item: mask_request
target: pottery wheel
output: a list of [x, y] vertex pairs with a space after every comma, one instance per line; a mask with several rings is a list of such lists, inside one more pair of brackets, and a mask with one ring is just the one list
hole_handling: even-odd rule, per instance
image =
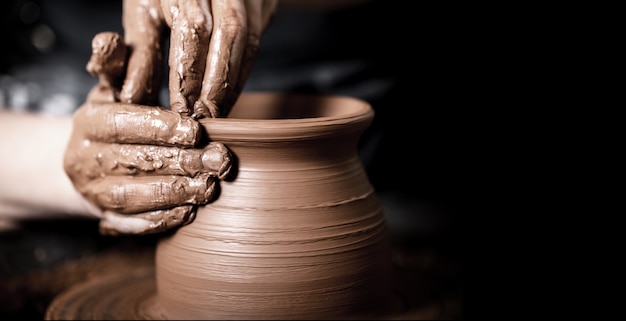
[[154, 280], [154, 268], [145, 267], [121, 274], [92, 279], [74, 286], [57, 296], [46, 311], [45, 320], [144, 320], [165, 319], [151, 305], [154, 301], [156, 288]]
[[[142, 267], [122, 273], [92, 279], [74, 286], [63, 292], [54, 299], [46, 311], [45, 320], [165, 320], [166, 318], [156, 303], [156, 288], [154, 267]], [[455, 315], [460, 303], [446, 300], [433, 300], [428, 293], [433, 289], [426, 289], [419, 291], [424, 285], [422, 277], [405, 269], [397, 267], [394, 271], [394, 302], [393, 312], [377, 317], [366, 317], [366, 319], [405, 320], [422, 320], [449, 319], [450, 315]], [[355, 315], [354, 319], [361, 319]]]

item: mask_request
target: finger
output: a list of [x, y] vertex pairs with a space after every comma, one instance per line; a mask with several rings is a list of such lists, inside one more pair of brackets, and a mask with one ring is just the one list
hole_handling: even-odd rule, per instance
[[121, 84], [121, 79], [124, 74], [126, 65], [126, 57], [128, 49], [120, 35], [114, 32], [100, 32], [93, 37], [92, 42], [92, 53], [86, 67], [87, 70], [91, 75], [99, 77], [101, 82], [105, 82], [105, 85], [116, 87]]
[[223, 104], [221, 111], [224, 115], [228, 115], [230, 109], [236, 98], [240, 94], [253, 67], [260, 45], [260, 41], [261, 35], [270, 18], [268, 16], [273, 15], [273, 11], [277, 5], [276, 1], [269, 1], [246, 0], [247, 19], [248, 27], [247, 42], [241, 60], [239, 74], [236, 79], [235, 85], [231, 94], [232, 98], [232, 104]]
[[236, 86], [241, 66], [242, 57], [247, 44], [248, 26], [246, 10], [244, 0], [229, 1], [225, 0], [211, 0], [214, 26], [210, 41], [206, 67], [199, 99], [194, 105], [193, 117], [197, 118], [206, 117], [225, 117], [236, 99]]
[[130, 215], [119, 214], [111, 211], [105, 211], [99, 223], [99, 230], [102, 235], [137, 234], [149, 234], [162, 232], [176, 227], [183, 226], [190, 223], [195, 219], [196, 211], [196, 207], [189, 205], [167, 209], [147, 212], [138, 214]]
[[159, 91], [162, 84], [163, 63], [162, 36], [165, 26], [160, 4], [158, 0], [125, 0], [123, 7], [123, 20], [125, 40], [128, 46], [132, 48], [128, 61], [126, 75], [120, 96], [120, 102], [150, 105], [158, 105]]
[[171, 30], [169, 60], [170, 71], [169, 80], [170, 102], [171, 109], [185, 115], [191, 115], [190, 107], [197, 99], [200, 92], [206, 64], [206, 58], [212, 26], [212, 19], [207, 1], [203, 0], [196, 0], [184, 1], [179, 5], [176, 1], [169, 1], [169, 6], [167, 7]]
[[135, 234], [140, 234], [149, 229], [152, 222], [149, 220], [142, 218], [138, 218], [130, 216], [121, 216], [109, 211], [105, 211], [102, 218], [99, 223], [99, 230], [100, 234], [105, 235]]
[[231, 170], [233, 166], [234, 161], [233, 156], [230, 151], [223, 143], [215, 142], [210, 142], [206, 148], [202, 155], [202, 162], [205, 167], [210, 169], [214, 171], [217, 175], [217, 179], [223, 180], [229, 175]]
[[98, 77], [98, 83], [88, 92], [87, 101], [95, 101], [114, 102], [119, 101], [119, 94], [126, 68], [126, 62], [128, 49], [120, 35], [114, 32], [99, 32], [92, 40], [92, 53], [85, 69], [92, 75]]
[[201, 174], [195, 177], [177, 176], [140, 176], [130, 177], [110, 176], [101, 178], [88, 183], [80, 191], [85, 198], [104, 209], [124, 214], [130, 214], [165, 209], [182, 205], [194, 205], [207, 204], [213, 197], [218, 179], [208, 174]]
[[184, 117], [177, 113], [166, 109], [140, 105], [97, 102], [99, 103], [87, 103], [80, 108], [74, 118], [75, 130], [82, 130], [89, 139], [106, 142], [115, 143], [158, 144], [172, 146], [193, 146], [201, 139], [202, 133], [199, 123], [190, 117]]
[[81, 177], [95, 178], [103, 176], [118, 176], [129, 175], [133, 176], [146, 175], [156, 175], [163, 176], [176, 175], [192, 177], [204, 172], [221, 180], [227, 176], [232, 166], [232, 156], [227, 147], [221, 143], [211, 142], [204, 148], [184, 149], [175, 147], [129, 144], [109, 144], [93, 142], [87, 145], [83, 145], [80, 153], [84, 156], [73, 158], [72, 162], [77, 163], [69, 167], [76, 169], [81, 172]]

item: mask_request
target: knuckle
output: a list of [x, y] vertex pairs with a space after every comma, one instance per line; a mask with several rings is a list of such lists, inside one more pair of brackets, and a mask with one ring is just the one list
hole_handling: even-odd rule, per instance
[[233, 37], [247, 33], [247, 29], [248, 29], [246, 17], [242, 15], [236, 10], [232, 10], [225, 13], [221, 23], [218, 28], [223, 32], [225, 37]]
[[249, 48], [253, 50], [255, 52], [259, 49], [260, 45], [260, 37], [258, 34], [250, 33], [248, 35], [248, 45], [247, 49]]
[[196, 33], [199, 35], [204, 35], [208, 34], [211, 29], [212, 25], [212, 19], [204, 14], [202, 10], [192, 10], [186, 14], [186, 19], [190, 25], [189, 32]]
[[238, 20], [234, 19], [233, 20], [229, 20], [229, 21], [220, 25], [220, 29], [226, 37], [233, 37], [233, 38], [239, 35], [245, 34], [247, 32], [247, 28], [246, 24]]

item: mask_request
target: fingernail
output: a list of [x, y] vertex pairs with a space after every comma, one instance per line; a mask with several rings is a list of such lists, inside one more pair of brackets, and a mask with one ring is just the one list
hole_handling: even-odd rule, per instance
[[206, 185], [207, 183], [207, 188], [204, 195], [204, 203], [206, 203], [212, 200], [214, 196], [215, 192], [215, 188], [216, 182], [214, 178], [212, 177], [208, 177], [207, 180]]
[[186, 146], [192, 146], [196, 144], [200, 139], [202, 134], [199, 123], [193, 119], [189, 117], [182, 117], [178, 122], [173, 130], [174, 131], [171, 137], [171, 144], [182, 144]]
[[200, 101], [196, 101], [194, 105], [193, 117], [197, 119], [208, 117], [215, 118], [219, 117], [218, 109], [213, 105], [208, 106], [204, 102]]
[[216, 142], [211, 142], [203, 153], [202, 156], [202, 161], [204, 168], [210, 170], [215, 171], [215, 174], [220, 180], [227, 176], [232, 166], [231, 155], [229, 150], [224, 144]]
[[187, 202], [195, 205], [202, 205], [207, 203], [213, 198], [215, 189], [215, 177], [208, 174], [202, 174], [195, 178], [191, 178], [189, 181], [191, 190], [196, 192], [189, 196], [193, 197]]

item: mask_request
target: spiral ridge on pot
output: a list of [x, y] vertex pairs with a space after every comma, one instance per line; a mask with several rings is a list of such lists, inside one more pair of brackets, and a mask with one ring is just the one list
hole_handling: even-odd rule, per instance
[[[356, 145], [361, 134], [371, 121], [373, 114], [367, 103], [356, 99], [334, 96], [292, 96], [281, 94], [260, 93], [249, 94], [234, 107], [235, 119], [216, 119], [203, 123], [211, 139], [224, 142], [237, 158], [236, 176], [220, 183], [221, 193], [215, 201], [199, 209], [195, 221], [160, 241], [156, 255], [157, 302], [170, 319], [284, 319], [327, 318], [364, 315], [383, 309], [389, 297], [391, 266], [391, 251], [384, 214], [357, 154]], [[266, 134], [270, 128], [275, 128], [274, 134]], [[298, 118], [298, 108], [305, 114]], [[252, 110], [252, 115], [246, 116], [246, 110]]]

